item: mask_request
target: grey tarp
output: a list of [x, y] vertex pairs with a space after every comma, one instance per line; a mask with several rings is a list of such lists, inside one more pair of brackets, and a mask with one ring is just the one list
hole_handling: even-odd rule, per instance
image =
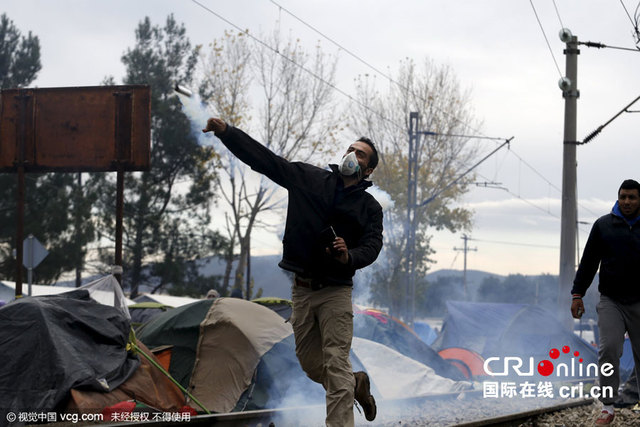
[[117, 387], [133, 373], [140, 363], [138, 358], [125, 350], [130, 328], [129, 320], [116, 308], [100, 304], [90, 298], [86, 289], [58, 295], [35, 297], [27, 297], [16, 300], [0, 309], [0, 417], [4, 421], [6, 412], [21, 412], [28, 411], [43, 412], [54, 411], [66, 402], [71, 388], [109, 391]]

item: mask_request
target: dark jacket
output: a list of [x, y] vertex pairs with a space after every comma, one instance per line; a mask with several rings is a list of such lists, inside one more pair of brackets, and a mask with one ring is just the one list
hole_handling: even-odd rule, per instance
[[[382, 208], [372, 195], [364, 190], [372, 184], [368, 181], [362, 181], [356, 185], [345, 188], [336, 166], [332, 164], [332, 170], [326, 170], [303, 162], [291, 162], [277, 155], [239, 129], [227, 125], [227, 130], [218, 136], [231, 152], [254, 170], [266, 176], [288, 190], [288, 209], [283, 244], [283, 257], [279, 264], [281, 268], [330, 284], [351, 285], [355, 271], [374, 262], [382, 247]], [[325, 252], [326, 245], [321, 232], [330, 226], [334, 228], [336, 235], [344, 239], [349, 250], [349, 262], [345, 266]]]
[[621, 303], [632, 303], [640, 301], [640, 220], [631, 225], [621, 216], [613, 212], [600, 217], [594, 224], [588, 238], [580, 264], [575, 277], [572, 294], [584, 295], [593, 280], [596, 272], [600, 268], [598, 289], [600, 293]]

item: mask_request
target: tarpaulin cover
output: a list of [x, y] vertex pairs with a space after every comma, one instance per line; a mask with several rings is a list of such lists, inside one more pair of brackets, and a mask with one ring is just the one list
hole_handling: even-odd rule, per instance
[[463, 380], [464, 378], [456, 367], [446, 361], [431, 347], [422, 341], [415, 333], [398, 320], [379, 310], [369, 309], [359, 310], [354, 307], [354, 337], [364, 338], [387, 346], [433, 369], [437, 375], [456, 380]]
[[384, 399], [401, 399], [434, 394], [451, 393], [473, 389], [472, 383], [464, 381], [457, 381], [437, 375], [434, 369], [400, 353], [389, 347], [376, 342], [360, 338], [354, 337], [352, 345], [352, 352], [356, 354], [358, 358], [365, 367], [377, 395]]
[[45, 412], [55, 410], [67, 401], [71, 388], [110, 391], [122, 384], [139, 366], [139, 359], [125, 350], [130, 329], [129, 320], [116, 308], [100, 304], [90, 298], [86, 289], [58, 295], [20, 298], [0, 309], [0, 399], [0, 412], [15, 412], [26, 411]]
[[577, 351], [585, 364], [597, 363], [597, 353], [595, 349], [560, 323], [556, 314], [536, 305], [497, 303], [480, 303], [447, 301], [447, 314], [444, 320], [442, 331], [432, 346], [439, 350], [452, 347], [465, 348], [476, 352], [486, 359], [490, 357], [516, 356], [524, 358], [534, 357], [537, 362], [550, 358], [549, 353], [552, 349], [560, 350], [567, 346], [571, 352], [562, 356], [557, 362], [566, 362]]
[[[136, 372], [116, 389], [108, 393], [89, 390], [71, 389], [71, 397], [68, 402], [65, 412], [96, 414], [104, 408], [124, 401], [135, 400], [148, 406], [164, 412], [179, 412], [186, 402], [183, 392], [163, 373], [146, 358], [141, 355], [141, 363]], [[137, 346], [150, 357], [158, 362], [157, 358], [138, 340]]]

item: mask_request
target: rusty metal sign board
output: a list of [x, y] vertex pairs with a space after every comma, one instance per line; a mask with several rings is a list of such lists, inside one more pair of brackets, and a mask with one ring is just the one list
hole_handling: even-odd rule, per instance
[[71, 87], [1, 90], [0, 95], [0, 172], [15, 172], [19, 164], [23, 164], [26, 172], [116, 171], [119, 165], [125, 171], [148, 170], [150, 165], [150, 87], [143, 85], [122, 86]]

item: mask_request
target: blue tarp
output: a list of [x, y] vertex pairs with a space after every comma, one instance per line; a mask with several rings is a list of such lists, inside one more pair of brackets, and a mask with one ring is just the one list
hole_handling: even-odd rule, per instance
[[[453, 347], [465, 348], [476, 352], [484, 358], [495, 357], [517, 356], [526, 360], [530, 357], [534, 357], [536, 363], [549, 359], [554, 363], [571, 363], [571, 358], [582, 359], [583, 366], [592, 363], [597, 363], [597, 351], [588, 343], [563, 326], [557, 319], [556, 314], [539, 306], [526, 304], [480, 303], [448, 301], [447, 306], [448, 313], [444, 320], [442, 331], [432, 347], [438, 350]], [[559, 351], [559, 358], [554, 359], [549, 355], [552, 348]], [[566, 353], [562, 352], [563, 347], [570, 350]], [[576, 358], [575, 352], [580, 353]]]
[[413, 326], [414, 330], [420, 339], [427, 344], [430, 345], [435, 341], [438, 335], [431, 327], [428, 323], [421, 321], [415, 321]]

